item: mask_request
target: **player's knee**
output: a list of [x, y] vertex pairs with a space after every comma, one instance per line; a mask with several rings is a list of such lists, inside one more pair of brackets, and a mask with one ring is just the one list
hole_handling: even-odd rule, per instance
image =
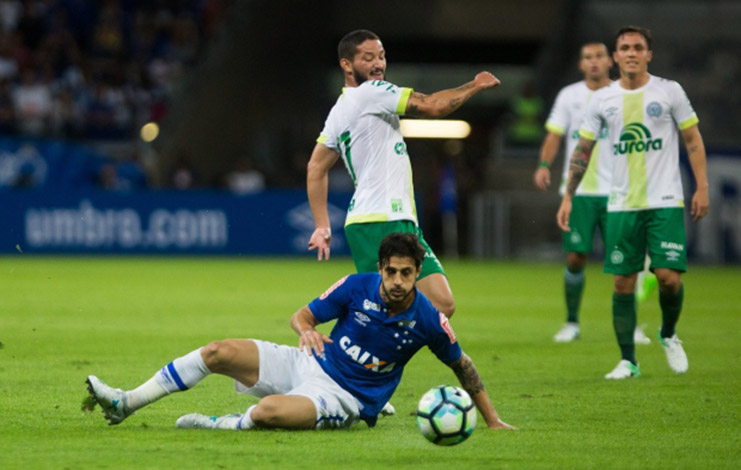
[[263, 398], [253, 410], [251, 416], [252, 421], [259, 427], [275, 427], [279, 422], [281, 418], [281, 408], [279, 405], [278, 400], [275, 400], [273, 396], [268, 396]]
[[676, 293], [680, 288], [681, 283], [681, 279], [679, 274], [675, 272], [670, 271], [668, 272], [657, 273], [657, 278], [660, 288], [662, 292], [672, 293]]
[[230, 363], [236, 352], [235, 347], [227, 341], [213, 341], [201, 349], [201, 354], [205, 364], [212, 372], [217, 372], [224, 366]]
[[585, 254], [574, 252], [568, 252], [566, 258], [566, 264], [568, 269], [573, 272], [582, 271], [585, 267], [587, 258]]
[[614, 292], [618, 294], [625, 295], [632, 294], [635, 292], [636, 276], [616, 276], [614, 283]]
[[455, 304], [454, 300], [452, 296], [437, 296], [436, 298], [430, 299], [435, 307], [450, 319], [455, 311]]

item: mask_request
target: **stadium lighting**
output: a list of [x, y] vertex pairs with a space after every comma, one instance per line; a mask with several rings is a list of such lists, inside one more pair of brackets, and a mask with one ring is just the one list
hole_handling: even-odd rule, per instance
[[468, 122], [461, 120], [411, 120], [405, 119], [400, 121], [402, 134], [407, 138], [434, 138], [457, 139], [464, 139], [470, 134], [471, 128]]
[[145, 142], [150, 142], [154, 141], [157, 137], [159, 133], [159, 127], [157, 123], [153, 122], [150, 122], [143, 125], [140, 132], [141, 139]]

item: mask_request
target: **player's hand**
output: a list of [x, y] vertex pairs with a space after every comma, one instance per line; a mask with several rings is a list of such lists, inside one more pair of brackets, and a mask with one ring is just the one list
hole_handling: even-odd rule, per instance
[[501, 83], [499, 79], [489, 72], [484, 71], [477, 74], [474, 79], [474, 83], [477, 88], [482, 89], [486, 89], [494, 87], [499, 86]]
[[709, 199], [707, 187], [703, 189], [698, 189], [693, 196], [692, 200], [691, 209], [691, 214], [693, 217], [693, 221], [697, 222], [699, 220], [703, 217], [707, 215], [709, 210]]
[[307, 329], [301, 333], [299, 340], [299, 350], [306, 352], [308, 356], [316, 355], [321, 356], [324, 352], [324, 343], [333, 343], [332, 339], [314, 329]]
[[544, 192], [547, 190], [551, 183], [551, 179], [550, 170], [544, 167], [539, 167], [534, 174], [533, 178], [535, 186], [540, 190]]
[[495, 422], [488, 426], [490, 430], [491, 429], [500, 429], [517, 430], [517, 428], [502, 421], [500, 420], [502, 419], [497, 419]]
[[572, 209], [572, 205], [571, 198], [565, 195], [563, 198], [557, 214], [557, 222], [559, 227], [565, 232], [570, 232], [569, 222], [570, 214]]
[[317, 260], [321, 261], [324, 259], [329, 260], [330, 256], [331, 229], [327, 227], [328, 228], [316, 228], [309, 241], [308, 248], [310, 250], [317, 249]]

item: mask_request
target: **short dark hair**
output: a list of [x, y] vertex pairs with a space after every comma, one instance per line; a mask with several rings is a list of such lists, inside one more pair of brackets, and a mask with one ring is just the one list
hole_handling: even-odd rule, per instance
[[648, 50], [652, 50], [652, 39], [651, 30], [637, 26], [629, 25], [621, 28], [617, 33], [615, 37], [615, 41], [616, 45], [619, 38], [623, 35], [629, 33], [637, 33], [643, 36], [647, 44]]
[[423, 260], [426, 255], [426, 251], [419, 241], [418, 237], [414, 234], [410, 233], [391, 233], [384, 238], [380, 245], [378, 255], [378, 262], [381, 267], [385, 266], [390, 260], [391, 256], [404, 257], [408, 257], [413, 259], [417, 268], [421, 266]]
[[367, 40], [380, 40], [380, 38], [374, 33], [368, 30], [355, 30], [344, 36], [340, 41], [338, 47], [338, 59], [340, 60], [344, 58], [352, 61], [357, 51], [358, 46]]

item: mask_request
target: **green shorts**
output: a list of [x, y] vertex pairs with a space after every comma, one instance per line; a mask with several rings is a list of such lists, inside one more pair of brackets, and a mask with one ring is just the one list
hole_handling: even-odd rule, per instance
[[622, 275], [634, 274], [643, 270], [646, 252], [650, 255], [651, 262], [650, 269], [666, 268], [685, 273], [687, 266], [684, 215], [684, 208], [663, 208], [633, 211], [609, 212], [607, 218], [606, 253], [604, 272]]
[[572, 200], [572, 209], [569, 221], [571, 232], [563, 232], [563, 246], [564, 252], [590, 253], [592, 250], [596, 228], [599, 227], [603, 242], [605, 232], [607, 216], [607, 208], [608, 196], [575, 196]]
[[352, 224], [345, 226], [345, 234], [356, 268], [358, 272], [378, 272], [378, 250], [381, 242], [386, 235], [398, 232], [416, 234], [421, 244], [426, 249], [426, 255], [423, 261], [418, 279], [421, 279], [433, 273], [445, 274], [441, 264], [432, 250], [424, 239], [422, 232], [412, 221], [402, 220], [398, 221], [365, 223]]

